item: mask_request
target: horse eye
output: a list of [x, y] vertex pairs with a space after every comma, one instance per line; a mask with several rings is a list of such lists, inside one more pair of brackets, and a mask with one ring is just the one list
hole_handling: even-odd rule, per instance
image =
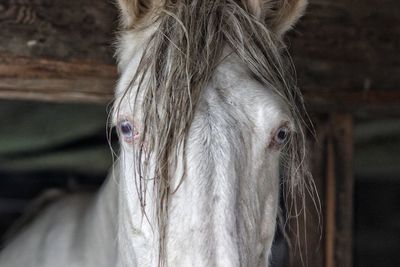
[[125, 120], [121, 122], [120, 121], [118, 128], [119, 126], [119, 130], [122, 136], [128, 141], [133, 138], [134, 132], [134, 128], [132, 124], [129, 121]]
[[283, 127], [279, 128], [275, 135], [274, 140], [278, 145], [282, 145], [287, 141], [289, 134], [289, 129], [286, 127]]

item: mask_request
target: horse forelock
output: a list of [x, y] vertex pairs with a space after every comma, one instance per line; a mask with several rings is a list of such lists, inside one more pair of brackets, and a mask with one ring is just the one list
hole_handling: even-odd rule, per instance
[[[165, 237], [168, 218], [168, 205], [173, 189], [171, 183], [178, 160], [182, 162], [185, 170], [185, 150], [189, 129], [191, 125], [200, 99], [204, 89], [225, 57], [227, 49], [238, 56], [247, 67], [250, 74], [260, 83], [273, 89], [286, 105], [289, 110], [295, 130], [287, 146], [283, 157], [286, 176], [283, 182], [289, 211], [297, 215], [304, 205], [304, 201], [299, 205], [295, 202], [299, 195], [302, 200], [307, 192], [314, 192], [314, 184], [308, 171], [305, 156], [304, 106], [301, 94], [296, 85], [293, 69], [284, 45], [278, 37], [256, 18], [247, 12], [241, 1], [232, 0], [214, 1], [195, 0], [191, 1], [181, 1], [165, 0], [163, 5], [157, 10], [151, 20], [146, 21], [150, 25], [159, 25], [145, 42], [143, 54], [131, 81], [116, 105], [116, 113], [126, 97], [133, 95], [136, 102], [132, 112], [141, 111], [141, 136], [138, 144], [135, 148], [136, 166], [140, 174], [137, 178], [136, 184], [144, 184], [150, 181], [154, 182], [156, 195], [155, 200], [156, 212], [160, 241], [160, 265], [165, 255]], [[143, 163], [143, 158], [148, 159], [151, 157], [155, 159], [154, 171], [150, 172]], [[141, 186], [140, 199], [145, 199], [146, 186]], [[154, 173], [156, 177], [147, 177], [147, 173]]]

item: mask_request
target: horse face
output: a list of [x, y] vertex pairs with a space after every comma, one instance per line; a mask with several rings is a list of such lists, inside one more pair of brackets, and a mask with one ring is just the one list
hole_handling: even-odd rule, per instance
[[[154, 226], [160, 223], [160, 196], [157, 167], [159, 156], [139, 158], [143, 166], [137, 167], [137, 146], [150, 156], [153, 142], [143, 135], [152, 125], [147, 125], [143, 114], [149, 113], [144, 108], [154, 108], [160, 118], [168, 117], [165, 106], [143, 105], [149, 95], [138, 89], [138, 85], [131, 81], [140, 68], [145, 47], [150, 43], [149, 38], [158, 29], [156, 25], [144, 29], [127, 31], [120, 37], [119, 62], [121, 76], [116, 93], [117, 106], [113, 115], [114, 124], [118, 129], [122, 145], [120, 165], [126, 205], [129, 215], [125, 219], [140, 233], [141, 239], [131, 246], [140, 251], [138, 255], [151, 266], [158, 262], [156, 259], [165, 236], [165, 252], [170, 266], [266, 266], [276, 226], [279, 194], [279, 163], [283, 149], [295, 128], [289, 108], [271, 85], [262, 84], [252, 73], [243, 60], [227, 46], [223, 51], [220, 62], [201, 90], [196, 101], [189, 126], [181, 143], [175, 145], [176, 157], [168, 158], [166, 165], [174, 164], [167, 183], [169, 194], [167, 200], [168, 207], [162, 217], [168, 219], [164, 224], [165, 233], [154, 231]], [[290, 15], [286, 21], [270, 21], [272, 27], [276, 27], [276, 34], [280, 35], [296, 20], [303, 9], [302, 4], [295, 13], [280, 15], [277, 19]], [[133, 20], [123, 20], [124, 26], [129, 29], [134, 21], [146, 20], [144, 15], [138, 16], [137, 11]], [[249, 10], [256, 10], [260, 1], [250, 1]], [[152, 6], [142, 6], [140, 11], [150, 12]], [[144, 165], [147, 179], [143, 181], [141, 169]], [[303, 1], [293, 1], [292, 11]], [[265, 12], [253, 12], [257, 16], [262, 16]], [[121, 9], [129, 1], [122, 1]], [[185, 117], [186, 110], [181, 110], [181, 115]], [[124, 237], [129, 236], [129, 230], [124, 232]], [[152, 77], [142, 77], [145, 82]], [[158, 145], [169, 145], [159, 141]], [[167, 125], [174, 125], [174, 120]], [[165, 52], [164, 57], [171, 56]], [[153, 135], [159, 134], [154, 130]]]
[[[168, 260], [172, 266], [187, 266], [191, 265], [210, 266], [235, 266], [240, 263], [249, 266], [266, 265], [275, 230], [279, 195], [279, 163], [281, 153], [293, 129], [292, 122], [286, 107], [275, 93], [253, 79], [244, 65], [238, 57], [232, 54], [222, 62], [202, 93], [188, 134], [184, 156], [178, 158], [176, 172], [173, 176], [172, 189], [173, 193], [170, 200], [167, 238]], [[120, 134], [122, 146], [121, 157], [121, 171], [132, 201], [132, 217], [141, 217], [139, 204], [135, 190], [138, 185], [133, 182], [138, 174], [135, 170], [135, 146], [141, 133], [142, 123], [140, 101], [141, 96], [134, 93], [123, 99], [120, 107], [114, 115], [116, 125]], [[138, 63], [133, 59], [122, 74], [116, 97], [122, 96], [127, 84]], [[150, 221], [149, 229], [156, 224], [156, 219], [151, 215], [156, 212], [150, 201], [155, 198], [152, 192], [154, 184], [149, 181], [147, 195], [148, 203], [145, 209]], [[150, 230], [146, 233], [149, 244], [156, 244]]]
[[[187, 167], [182, 185], [171, 199], [170, 227], [169, 232], [171, 247], [168, 254], [176, 265], [188, 266], [200, 262], [202, 266], [251, 266], [266, 265], [275, 230], [279, 195], [279, 167], [280, 155], [292, 130], [291, 120], [285, 107], [271, 90], [262, 86], [250, 77], [238, 58], [232, 56], [220, 65], [214, 77], [207, 87], [197, 109], [188, 137], [186, 157]], [[185, 260], [177, 251], [190, 251]], [[179, 186], [177, 181], [173, 187]]]

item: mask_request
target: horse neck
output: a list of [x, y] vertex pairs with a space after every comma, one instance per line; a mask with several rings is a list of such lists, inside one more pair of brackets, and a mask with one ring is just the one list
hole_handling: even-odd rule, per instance
[[92, 205], [85, 217], [85, 228], [84, 232], [87, 233], [86, 237], [89, 249], [94, 255], [93, 259], [97, 262], [103, 262], [111, 264], [110, 266], [115, 264], [117, 257], [117, 244], [116, 237], [117, 233], [118, 197], [118, 189], [116, 180], [110, 175], [96, 196]]

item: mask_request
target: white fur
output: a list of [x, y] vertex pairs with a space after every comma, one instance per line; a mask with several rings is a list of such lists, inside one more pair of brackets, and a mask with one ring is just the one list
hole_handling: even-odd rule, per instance
[[[264, 88], [250, 77], [245, 67], [236, 56], [230, 55], [221, 64], [202, 95], [190, 130], [186, 158], [188, 165], [187, 174], [180, 188], [171, 198], [167, 239], [168, 266], [267, 266], [272, 242], [275, 232], [279, 193], [278, 170], [280, 150], [270, 144], [275, 131], [283, 124], [291, 124], [284, 106], [269, 88]], [[157, 254], [158, 244], [152, 199], [152, 182], [148, 183], [146, 212], [148, 219], [142, 214], [135, 187], [132, 144], [122, 142], [121, 156], [116, 165], [116, 175], [110, 177], [98, 195], [92, 199], [74, 197], [57, 203], [49, 208], [31, 225], [16, 238], [0, 255], [0, 267], [18, 267], [22, 266], [41, 267], [83, 266], [88, 267], [132, 266], [151, 267], [157, 266]], [[123, 37], [120, 50], [120, 68], [122, 74], [116, 93], [117, 100], [136, 70], [141, 48], [131, 46], [135, 41], [135, 34], [129, 33]], [[132, 118], [132, 100], [124, 103], [120, 112], [114, 115], [114, 124], [123, 117], [140, 123], [140, 117]], [[183, 170], [178, 168], [177, 178]], [[141, 32], [140, 43], [145, 39]]]
[[[246, 69], [235, 55], [230, 55], [219, 67], [203, 94], [190, 130], [187, 151], [188, 168], [182, 185], [172, 197], [170, 206], [167, 248], [169, 266], [267, 266], [271, 246], [275, 230], [279, 192], [278, 177], [279, 150], [269, 146], [275, 130], [285, 123], [291, 123], [283, 105], [272, 92], [251, 79]], [[119, 238], [125, 240], [127, 250], [122, 254], [126, 255], [133, 250], [138, 252], [123, 260], [128, 265], [140, 261], [139, 266], [157, 266], [157, 239], [154, 214], [154, 207], [151, 203], [152, 193], [150, 181], [146, 211], [149, 221], [144, 218], [134, 189], [121, 197], [129, 213], [121, 223]], [[131, 188], [135, 188], [133, 163], [134, 161], [132, 144], [123, 143], [121, 172], [125, 177], [121, 190], [127, 191]], [[139, 55], [132, 54], [133, 59], [124, 70], [117, 91], [117, 96], [122, 95], [136, 68]], [[128, 98], [117, 116], [113, 116], [115, 125], [121, 119], [129, 118], [134, 122], [140, 122], [140, 108], [136, 110], [135, 117], [131, 118], [134, 108], [130, 104], [134, 101]], [[182, 170], [178, 170], [176, 186]], [[132, 228], [141, 235], [132, 235]], [[133, 43], [126, 40], [122, 45]], [[122, 46], [121, 51], [127, 51]]]

